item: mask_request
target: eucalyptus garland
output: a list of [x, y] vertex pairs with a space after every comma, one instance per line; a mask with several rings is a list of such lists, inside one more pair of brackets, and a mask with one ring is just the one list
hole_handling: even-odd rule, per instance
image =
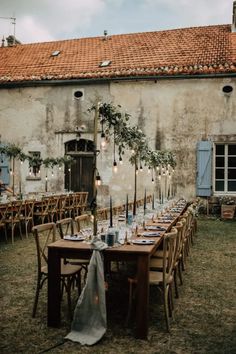
[[[129, 122], [130, 114], [126, 113], [121, 114], [120, 110], [121, 106], [119, 105], [116, 107], [110, 103], [103, 103], [98, 106], [100, 121], [103, 130], [108, 139], [113, 134], [115, 143], [118, 147], [120, 157], [124, 153], [127, 148], [132, 151], [130, 159], [131, 164], [137, 163], [137, 160], [142, 161], [151, 168], [154, 168], [158, 166], [170, 166], [174, 168], [176, 164], [175, 157], [172, 152], [168, 151], [151, 150], [148, 145], [147, 137], [139, 127], [135, 126], [130, 126]], [[94, 104], [89, 111], [97, 109]]]
[[28, 160], [30, 168], [31, 167], [44, 165], [47, 168], [53, 168], [53, 167], [58, 165], [60, 167], [64, 164], [72, 163], [73, 159], [71, 156], [65, 155], [64, 157], [50, 158], [52, 157], [43, 159], [38, 156], [27, 155], [23, 153], [21, 149], [17, 146], [14, 144], [6, 144], [2, 146], [0, 146], [0, 155], [4, 155], [10, 158], [14, 158], [18, 159], [22, 161]]

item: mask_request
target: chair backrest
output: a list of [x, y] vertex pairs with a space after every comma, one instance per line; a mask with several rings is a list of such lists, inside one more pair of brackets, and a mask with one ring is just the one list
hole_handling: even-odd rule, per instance
[[26, 219], [31, 219], [33, 218], [34, 210], [35, 200], [33, 199], [29, 199], [24, 201], [24, 215]]
[[21, 200], [17, 200], [15, 201], [11, 201], [10, 205], [10, 209], [12, 221], [16, 220], [20, 220], [20, 219], [23, 214], [23, 201]]
[[38, 266], [38, 272], [42, 272], [41, 271], [42, 266], [47, 265], [48, 261], [48, 244], [55, 242], [56, 238], [56, 226], [54, 222], [50, 222], [52, 223], [47, 223], [34, 226], [32, 229], [33, 234], [35, 239], [37, 252]]
[[175, 262], [176, 242], [178, 233], [177, 229], [173, 227], [170, 232], [165, 234], [164, 236], [163, 245], [163, 278], [164, 286], [168, 281], [169, 277], [172, 276], [174, 266]]
[[2, 204], [0, 208], [0, 224], [4, 224], [4, 222], [6, 218], [10, 204], [8, 203], [4, 204]]
[[102, 209], [98, 209], [97, 212], [97, 219], [100, 220], [107, 220], [108, 218], [108, 208], [100, 208]]
[[67, 218], [59, 220], [56, 223], [57, 228], [59, 232], [61, 238], [64, 239], [62, 238], [66, 235], [72, 235], [74, 234], [74, 230], [73, 219], [71, 218]]
[[175, 261], [177, 261], [181, 253], [182, 248], [183, 238], [184, 225], [186, 222], [185, 218], [184, 220], [183, 218], [182, 221], [178, 221], [175, 226], [175, 227], [178, 231], [176, 242], [176, 248], [175, 257]]
[[85, 228], [92, 227], [92, 224], [90, 215], [86, 214], [81, 215], [75, 217], [75, 222], [77, 226], [77, 230], [80, 231]]

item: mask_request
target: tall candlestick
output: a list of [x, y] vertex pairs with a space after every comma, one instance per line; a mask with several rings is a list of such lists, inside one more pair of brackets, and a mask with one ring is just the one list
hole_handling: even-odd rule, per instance
[[113, 220], [112, 205], [112, 198], [110, 195], [110, 227], [113, 227]]
[[128, 193], [126, 196], [126, 223], [128, 220]]
[[145, 214], [146, 206], [146, 190], [145, 188], [144, 199], [144, 212]]
[[155, 207], [154, 196], [154, 194], [153, 192], [152, 199], [152, 208], [154, 211]]

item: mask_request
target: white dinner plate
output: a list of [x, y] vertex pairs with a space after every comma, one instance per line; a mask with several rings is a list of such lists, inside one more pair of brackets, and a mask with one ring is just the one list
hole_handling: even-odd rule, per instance
[[77, 234], [73, 235], [65, 235], [63, 238], [66, 240], [77, 241], [81, 241], [85, 240], [85, 236], [81, 235], [76, 235]]
[[148, 239], [150, 240], [142, 239], [136, 239], [132, 240], [133, 245], [134, 244], [141, 245], [150, 245], [155, 243], [155, 240]]
[[160, 237], [160, 232], [155, 231], [157, 232], [151, 231], [145, 231], [147, 232], [143, 232], [142, 235], [142, 236], [147, 237]]

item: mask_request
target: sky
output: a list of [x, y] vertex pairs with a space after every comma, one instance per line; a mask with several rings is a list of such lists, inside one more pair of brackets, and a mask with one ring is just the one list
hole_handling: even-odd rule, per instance
[[[202, 26], [221, 24], [231, 24], [232, 20], [232, 14], [233, 0], [0, 0], [0, 39], [14, 33], [15, 26], [15, 37], [23, 43], [43, 42], [86, 37], [102, 36], [106, 29], [109, 35], [128, 33], [155, 31], [179, 28]], [[11, 17], [16, 18], [16, 24], [14, 27]]]

